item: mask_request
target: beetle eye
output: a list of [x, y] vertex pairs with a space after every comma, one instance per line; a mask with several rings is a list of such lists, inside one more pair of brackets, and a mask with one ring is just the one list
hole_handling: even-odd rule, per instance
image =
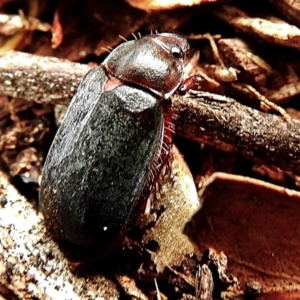
[[182, 49], [179, 47], [172, 47], [171, 52], [173, 56], [173, 57], [178, 58], [183, 58], [184, 54]]

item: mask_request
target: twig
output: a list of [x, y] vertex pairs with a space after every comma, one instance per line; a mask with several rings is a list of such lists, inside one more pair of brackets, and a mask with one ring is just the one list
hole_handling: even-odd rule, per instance
[[51, 57], [46, 57], [28, 54], [14, 51], [10, 51], [7, 55], [0, 57], [0, 94], [6, 95], [16, 98], [23, 98], [27, 100], [34, 101], [41, 103], [57, 103], [66, 104], [72, 97], [75, 92], [78, 85], [82, 78], [88, 71], [91, 67], [85, 65]]
[[[174, 120], [176, 128], [176, 133], [194, 140], [211, 144], [228, 151], [239, 151], [248, 158], [256, 162], [273, 165], [300, 175], [300, 122], [293, 120], [289, 123], [279, 116], [261, 112], [240, 104], [234, 100], [223, 96], [207, 93], [198, 93], [194, 95], [182, 96], [176, 95], [172, 97], [173, 102]], [[89, 66], [58, 59], [15, 52], [10, 52], [8, 56], [0, 57], [0, 93], [13, 97], [21, 97], [31, 101], [36, 101], [42, 103], [68, 103], [72, 97], [81, 79], [90, 68]]]
[[228, 151], [239, 151], [245, 156], [255, 162], [259, 163], [275, 165], [285, 170], [300, 174], [300, 122], [292, 119], [290, 123], [286, 122], [282, 117], [271, 114], [261, 112], [243, 105], [230, 98], [203, 92], [183, 97], [177, 96], [173, 97], [174, 122], [176, 127], [176, 133], [189, 138], [193, 140], [213, 145]]

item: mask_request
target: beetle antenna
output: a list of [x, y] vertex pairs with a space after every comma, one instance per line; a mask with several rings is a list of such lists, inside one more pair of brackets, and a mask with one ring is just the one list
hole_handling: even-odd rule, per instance
[[137, 36], [133, 33], [130, 34], [133, 36], [135, 40], [138, 40]]
[[120, 38], [126, 42], [128, 41], [124, 36], [120, 35], [119, 36]]

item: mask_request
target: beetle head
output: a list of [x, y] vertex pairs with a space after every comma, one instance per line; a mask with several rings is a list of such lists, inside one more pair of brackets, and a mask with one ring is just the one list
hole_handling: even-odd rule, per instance
[[138, 40], [130, 41], [122, 44], [113, 51], [110, 54], [102, 64], [110, 76], [114, 77], [124, 82], [128, 82], [136, 85], [141, 86], [166, 99], [178, 88], [182, 80], [184, 65], [184, 59], [189, 47], [187, 40], [175, 34], [166, 33], [154, 34], [148, 35]]

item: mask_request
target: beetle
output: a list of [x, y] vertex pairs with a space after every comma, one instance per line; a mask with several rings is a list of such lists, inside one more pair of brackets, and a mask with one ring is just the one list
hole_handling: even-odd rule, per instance
[[101, 253], [105, 253], [124, 236], [130, 224], [143, 206], [152, 188], [153, 178], [158, 175], [167, 159], [170, 142], [170, 117], [167, 100], [176, 90], [182, 82], [185, 55], [189, 47], [186, 39], [171, 33], [149, 34], [137, 40], [125, 42], [112, 51], [100, 66], [89, 71], [80, 84], [70, 104], [51, 146], [44, 164], [40, 188], [39, 204], [47, 227], [57, 240], [62, 240], [84, 249], [96, 249]]

